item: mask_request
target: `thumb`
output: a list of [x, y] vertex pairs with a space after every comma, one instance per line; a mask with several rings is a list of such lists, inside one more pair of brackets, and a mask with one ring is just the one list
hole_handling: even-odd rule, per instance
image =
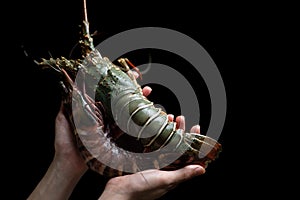
[[188, 180], [192, 178], [200, 175], [205, 173], [205, 169], [202, 166], [198, 165], [189, 165], [179, 169], [172, 172], [174, 172], [172, 177], [174, 180], [174, 182], [180, 183]]

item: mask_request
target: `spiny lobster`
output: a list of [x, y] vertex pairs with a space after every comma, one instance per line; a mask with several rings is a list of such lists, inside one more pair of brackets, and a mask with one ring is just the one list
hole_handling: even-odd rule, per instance
[[[129, 67], [133, 65], [128, 59], [124, 58], [119, 59], [120, 66], [115, 65], [107, 57], [102, 57], [100, 53], [94, 46], [92, 37], [89, 31], [89, 24], [87, 20], [86, 3], [84, 0], [84, 18], [79, 41], [82, 51], [82, 58], [75, 60], [63, 57], [55, 59], [44, 59], [36, 63], [43, 68], [54, 69], [60, 78], [62, 87], [64, 92], [63, 99], [71, 124], [72, 124], [79, 151], [87, 164], [91, 169], [107, 177], [114, 177], [132, 173], [151, 168], [161, 169], [166, 170], [177, 169], [189, 164], [200, 164], [206, 168], [208, 163], [216, 159], [221, 151], [221, 144], [214, 139], [204, 135], [195, 133], [189, 133], [179, 128], [176, 128], [176, 122], [169, 121], [167, 114], [160, 109], [155, 107], [143, 94], [141, 88]], [[121, 147], [116, 144], [117, 136], [126, 133], [133, 136], [143, 147], [142, 152], [133, 152]], [[95, 98], [91, 98], [94, 94]]]

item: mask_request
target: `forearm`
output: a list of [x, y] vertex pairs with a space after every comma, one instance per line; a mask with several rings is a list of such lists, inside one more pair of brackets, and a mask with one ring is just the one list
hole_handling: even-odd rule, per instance
[[82, 171], [73, 171], [72, 166], [61, 162], [58, 159], [54, 158], [46, 173], [42, 179], [28, 198], [28, 200], [55, 200], [68, 199], [76, 185], [85, 171], [81, 170]]

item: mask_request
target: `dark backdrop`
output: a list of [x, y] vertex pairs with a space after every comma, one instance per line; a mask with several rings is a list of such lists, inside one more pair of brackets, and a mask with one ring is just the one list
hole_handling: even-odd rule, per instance
[[[249, 67], [250, 57], [244, 58], [244, 49], [251, 45], [245, 35], [252, 31], [251, 27], [252, 23], [246, 19], [240, 20], [244, 15], [244, 10], [228, 10], [221, 12], [217, 11], [215, 6], [200, 4], [194, 5], [174, 2], [166, 7], [162, 7], [158, 2], [139, 2], [134, 6], [125, 3], [121, 5], [116, 2], [111, 5], [98, 1], [89, 1], [88, 6], [88, 16], [90, 24], [91, 32], [96, 30], [100, 33], [95, 40], [99, 42], [119, 32], [133, 28], [151, 26], [168, 28], [179, 31], [189, 36], [201, 44], [214, 61], [218, 68], [224, 81], [227, 97], [227, 118], [220, 139], [223, 146], [223, 151], [218, 159], [209, 165], [206, 174], [181, 184], [160, 199], [182, 199], [181, 195], [188, 199], [213, 199], [217, 196], [222, 199], [233, 198], [239, 198], [238, 191], [248, 195], [255, 195], [263, 188], [252, 186], [252, 192], [248, 191], [248, 183], [251, 176], [247, 161], [251, 160], [250, 165], [255, 166], [257, 157], [247, 153], [250, 149], [246, 145], [255, 123], [255, 118], [251, 121], [247, 120], [252, 106], [247, 96], [255, 82], [247, 82], [253, 68]], [[6, 107], [4, 126], [9, 126], [4, 135], [5, 144], [4, 157], [6, 167], [4, 173], [8, 175], [7, 183], [10, 199], [25, 199], [31, 192], [43, 176], [53, 157], [54, 127], [54, 119], [59, 108], [60, 94], [57, 86], [52, 78], [39, 71], [31, 59], [25, 56], [22, 47], [35, 59], [42, 57], [49, 58], [49, 51], [53, 57], [68, 56], [78, 39], [79, 24], [82, 20], [82, 1], [64, 1], [54, 0], [50, 1], [22, 1], [10, 6], [10, 15], [6, 17], [3, 41], [8, 44], [5, 59], [10, 62], [2, 71], [3, 83], [3, 107]], [[88, 171], [75, 189], [71, 199], [97, 199], [100, 195], [107, 180], [94, 172]], [[175, 55], [161, 52], [148, 50], [129, 54], [129, 59], [136, 63], [147, 61], [145, 55], [152, 51], [153, 59], [169, 65], [182, 65], [187, 64]], [[159, 88], [153, 90], [153, 99], [160, 97]], [[203, 129], [207, 128], [208, 121], [203, 116], [202, 121]], [[209, 105], [207, 93], [203, 90], [206, 99], [203, 106]], [[204, 109], [204, 116], [209, 116], [209, 109]], [[169, 113], [176, 112], [176, 108], [171, 106]]]

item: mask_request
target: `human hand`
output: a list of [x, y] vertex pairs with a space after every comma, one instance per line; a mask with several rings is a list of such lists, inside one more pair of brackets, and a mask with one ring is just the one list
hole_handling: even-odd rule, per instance
[[[137, 200], [135, 199], [144, 200], [152, 200], [157, 199], [176, 187], [179, 184], [201, 174], [205, 173], [205, 169], [199, 165], [189, 165], [180, 169], [172, 171], [165, 171], [156, 169], [152, 169], [139, 172], [134, 174], [116, 177], [109, 180], [104, 191], [99, 200], [110, 200], [114, 199], [123, 200]], [[181, 128], [185, 129], [185, 121], [183, 116], [176, 117], [177, 126]], [[191, 132], [200, 133], [200, 126], [196, 125], [191, 128]], [[173, 122], [173, 115], [169, 115], [169, 120]]]
[[[61, 163], [60, 165], [62, 166], [71, 173], [79, 174], [83, 174], [88, 168], [82, 157], [81, 157], [78, 149], [76, 146], [76, 142], [73, 133], [72, 129], [64, 111], [64, 107], [63, 102], [61, 105], [58, 113], [55, 120], [55, 161]], [[152, 89], [150, 87], [146, 86], [142, 89], [144, 97], [145, 96], [147, 96], [151, 93]]]
[[205, 172], [204, 168], [198, 165], [189, 165], [178, 170], [170, 171], [164, 171], [155, 169], [151, 170], [147, 170], [130, 175], [121, 176], [112, 179], [107, 183], [104, 191], [99, 200], [116, 200], [114, 199], [123, 200], [152, 200], [157, 199], [176, 187], [177, 185], [194, 177], [202, 174]]
[[58, 113], [55, 120], [55, 140], [54, 144], [55, 148], [55, 156], [54, 160], [62, 164], [60, 166], [64, 166], [66, 171], [68, 170], [70, 173], [79, 174], [84, 174], [85, 172], [88, 168], [83, 159], [80, 155], [78, 148], [77, 149], [75, 138], [70, 124], [66, 116], [63, 103], [62, 102]]
[[[55, 156], [45, 175], [27, 199], [33, 200], [38, 199], [66, 199], [69, 197], [78, 181], [88, 168], [80, 154], [76, 144], [75, 138], [73, 134], [73, 130], [64, 111], [64, 106], [62, 102], [55, 120]], [[130, 175], [122, 176], [110, 179], [100, 199], [128, 199], [136, 199], [137, 196], [140, 199], [155, 199], [163, 195], [178, 184], [195, 176], [202, 174], [205, 170], [201, 166], [192, 165], [173, 171], [164, 171], [156, 169], [152, 170], [147, 170]], [[178, 128], [185, 129], [185, 122], [183, 117], [177, 117], [176, 120]], [[142, 90], [144, 96], [148, 96], [151, 92], [151, 88], [146, 86]], [[200, 132], [200, 126], [194, 126], [192, 132]], [[174, 115], [168, 115], [170, 121], [174, 120]]]

